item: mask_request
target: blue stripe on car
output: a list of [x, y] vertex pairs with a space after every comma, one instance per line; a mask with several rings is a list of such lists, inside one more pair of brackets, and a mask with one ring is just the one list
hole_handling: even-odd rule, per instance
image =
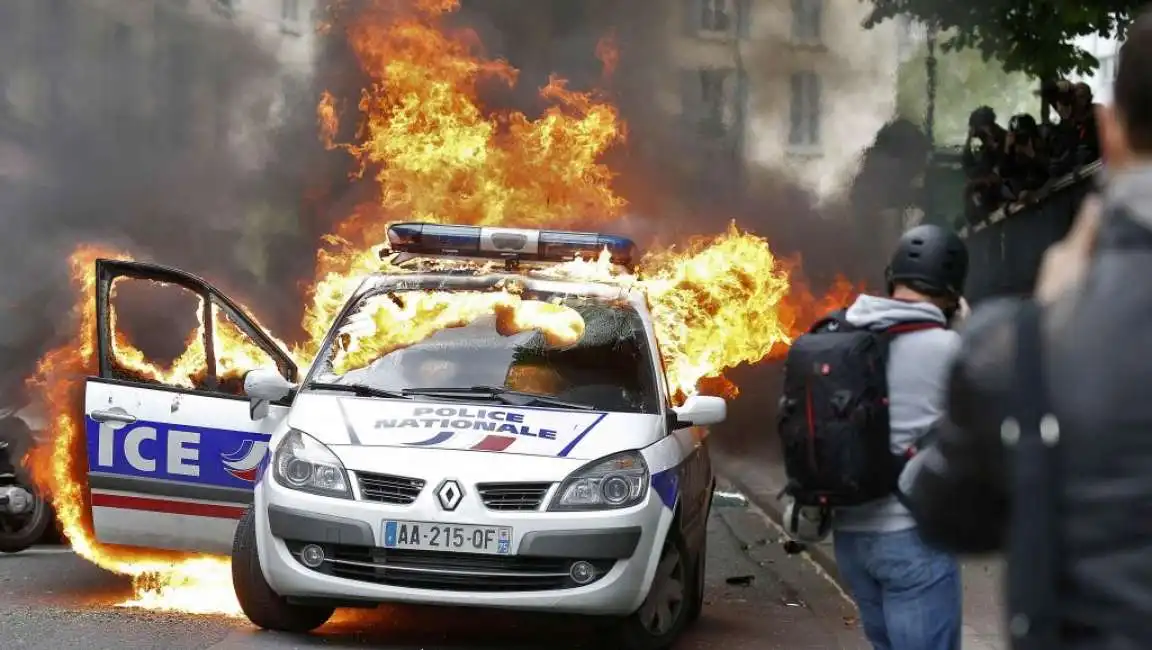
[[675, 507], [679, 491], [680, 473], [680, 467], [674, 467], [654, 474], [651, 479], [652, 487], [666, 507], [670, 509]]

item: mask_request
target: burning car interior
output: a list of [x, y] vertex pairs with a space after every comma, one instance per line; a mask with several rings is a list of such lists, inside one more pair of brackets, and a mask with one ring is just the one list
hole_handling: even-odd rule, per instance
[[[375, 329], [365, 326], [366, 319], [352, 316], [336, 338], [320, 376], [337, 375], [339, 382], [395, 391], [416, 387], [460, 389], [472, 386], [502, 386], [512, 390], [538, 394], [606, 410], [643, 413], [659, 412], [657, 385], [650, 351], [639, 315], [625, 303], [535, 294], [521, 304], [553, 305], [571, 310], [580, 320], [581, 335], [577, 341], [556, 346], [541, 329], [525, 328], [515, 331], [503, 327], [496, 313], [480, 313], [467, 323], [430, 332], [428, 337], [399, 348], [386, 331], [379, 338]], [[342, 368], [341, 356], [354, 350], [363, 351], [355, 368]], [[378, 305], [396, 305], [391, 299]]]
[[285, 373], [287, 364], [273, 355], [275, 343], [260, 340], [252, 334], [255, 326], [242, 324], [247, 317], [200, 280], [191, 280], [163, 269], [148, 269], [128, 263], [109, 263], [103, 267], [109, 271], [103, 283], [108, 288], [97, 304], [98, 319], [102, 317], [108, 325], [107, 345], [101, 345], [102, 363], [107, 364], [110, 377], [122, 380], [238, 396], [244, 396], [243, 377], [247, 371], [263, 367], [278, 367]]

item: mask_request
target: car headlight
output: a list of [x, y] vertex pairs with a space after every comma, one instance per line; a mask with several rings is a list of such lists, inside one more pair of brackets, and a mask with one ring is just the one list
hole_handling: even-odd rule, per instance
[[562, 483], [548, 510], [557, 511], [618, 509], [635, 505], [645, 498], [649, 485], [649, 472], [643, 457], [637, 452], [624, 452], [595, 461], [575, 471]]
[[342, 463], [332, 451], [313, 437], [293, 429], [286, 435], [277, 448], [273, 460], [273, 474], [278, 483], [288, 488], [325, 496], [348, 498], [352, 497], [348, 479]]

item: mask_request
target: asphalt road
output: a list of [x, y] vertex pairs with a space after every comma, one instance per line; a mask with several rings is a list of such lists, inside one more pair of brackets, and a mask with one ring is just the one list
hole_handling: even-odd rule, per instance
[[[127, 580], [100, 570], [63, 548], [47, 546], [0, 558], [0, 648], [49, 650], [86, 649], [239, 650], [253, 648], [469, 648], [604, 648], [605, 640], [590, 634], [588, 621], [477, 610], [431, 608], [385, 607], [370, 611], [340, 611], [329, 624], [311, 636], [295, 636], [259, 631], [244, 619], [154, 612], [116, 607], [131, 595]], [[777, 533], [758, 511], [720, 498], [709, 523], [708, 592], [703, 616], [677, 647], [684, 650], [867, 649], [858, 628], [853, 607], [809, 560], [784, 554]]]

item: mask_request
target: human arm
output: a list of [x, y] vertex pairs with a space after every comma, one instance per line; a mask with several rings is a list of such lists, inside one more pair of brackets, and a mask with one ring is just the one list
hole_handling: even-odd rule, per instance
[[[1005, 540], [1010, 503], [1008, 455], [1001, 438], [1001, 426], [1009, 414], [1015, 389], [1016, 320], [1027, 299], [1000, 299], [981, 306], [964, 323], [959, 354], [953, 363], [947, 387], [946, 414], [936, 425], [935, 444], [921, 452], [920, 467], [909, 491], [910, 506], [926, 542], [955, 553], [985, 553], [1000, 550]], [[1098, 196], [1087, 197], [1067, 237], [1048, 248], [1041, 265], [1033, 300], [1056, 313], [1066, 312], [1091, 260], [1103, 210]]]
[[1018, 300], [1007, 299], [984, 305], [973, 313], [963, 330], [960, 351], [952, 367], [946, 389], [946, 415], [936, 424], [933, 444], [921, 452], [920, 467], [909, 493], [911, 509], [919, 525], [921, 534], [928, 543], [954, 553], [986, 553], [998, 550], [1003, 544], [1008, 514], [1007, 468], [999, 431], [1012, 385], [1013, 322], [1020, 305]]

